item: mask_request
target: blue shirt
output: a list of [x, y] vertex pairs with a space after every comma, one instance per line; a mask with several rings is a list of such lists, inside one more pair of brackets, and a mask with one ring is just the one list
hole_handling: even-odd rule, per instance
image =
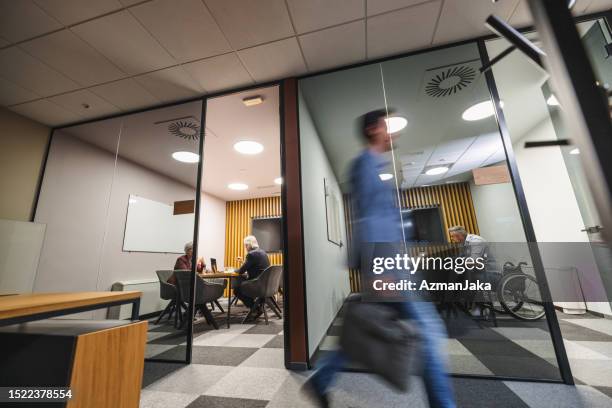
[[352, 164], [350, 173], [353, 208], [355, 212], [355, 238], [358, 243], [387, 242], [402, 242], [401, 220], [398, 206], [396, 204], [396, 196], [393, 181], [383, 182], [378, 174], [383, 172], [387, 164], [382, 155], [373, 152], [369, 149], [365, 149], [360, 155], [355, 158]]

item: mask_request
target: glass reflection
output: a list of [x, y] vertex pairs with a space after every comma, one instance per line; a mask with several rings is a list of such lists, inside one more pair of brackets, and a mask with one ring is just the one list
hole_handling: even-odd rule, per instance
[[[115, 175], [116, 156], [122, 124], [120, 119], [111, 119], [56, 130], [53, 134], [36, 211], [35, 222], [47, 225], [36, 275], [33, 284], [33, 292], [76, 292], [110, 290], [104, 281], [103, 265], [111, 191]], [[82, 313], [77, 317], [105, 319], [105, 311]]]
[[[363, 203], [354, 201], [355, 174], [351, 173], [353, 159], [360, 156], [367, 147], [362, 135], [363, 114], [380, 108], [385, 115], [386, 129], [391, 134], [390, 149], [377, 164], [377, 176], [393, 193], [397, 225], [381, 228], [387, 232], [397, 227], [407, 254], [418, 256], [447, 256], [453, 259], [485, 257], [486, 269], [479, 273], [461, 275], [461, 279], [487, 282], [492, 288], [484, 292], [458, 298], [448, 293], [423, 295], [434, 302], [406, 302], [410, 304], [435, 305], [439, 311], [430, 316], [441, 314], [450, 338], [446, 350], [437, 350], [440, 355], [448, 354], [451, 373], [492, 376], [559, 379], [559, 371], [551, 357], [554, 351], [543, 311], [540, 287], [535, 277], [510, 176], [504, 147], [485, 79], [479, 72], [481, 64], [477, 46], [470, 44], [300, 80], [300, 128], [302, 164], [322, 157], [328, 165], [314, 175], [310, 166], [301, 168], [305, 207], [326, 205], [325, 199], [319, 205], [316, 186], [336, 180], [342, 195], [349, 264], [333, 263], [340, 274], [330, 283], [330, 269], [308, 260], [335, 251], [328, 241], [323, 243], [314, 231], [329, 224], [329, 213], [305, 210], [306, 270], [310, 344], [315, 361], [325, 361], [329, 339], [324, 333], [342, 304], [344, 290], [364, 295], [372, 282], [364, 279], [364, 267], [350, 255], [359, 252], [354, 241], [364, 228]], [[327, 312], [322, 314], [319, 292], [326, 286], [335, 286], [338, 301], [325, 305]], [[436, 270], [423, 273], [427, 280], [446, 282], [460, 273], [456, 271]], [[318, 277], [319, 269], [325, 270], [327, 282]], [[370, 204], [379, 199], [379, 194], [371, 194]], [[537, 350], [529, 342], [536, 337], [538, 341]]]
[[[147, 111], [123, 117], [115, 174], [109, 208], [107, 243], [104, 248], [102, 283], [106, 286], [122, 285], [123, 290], [141, 290], [143, 294], [140, 316], [149, 320], [148, 339], [145, 355], [149, 359], [186, 361], [187, 351], [186, 341], [191, 321], [187, 312], [193, 271], [192, 264], [197, 174], [199, 158], [201, 101]], [[201, 270], [203, 266], [199, 259], [195, 269]]]

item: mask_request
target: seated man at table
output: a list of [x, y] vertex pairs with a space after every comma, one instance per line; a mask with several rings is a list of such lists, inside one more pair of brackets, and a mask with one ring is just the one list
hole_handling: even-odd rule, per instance
[[[192, 266], [193, 246], [193, 242], [189, 242], [185, 244], [184, 249], [185, 254], [177, 258], [173, 270], [191, 270]], [[206, 266], [202, 257], [198, 257], [196, 268], [198, 273], [201, 274], [204, 270]], [[176, 278], [174, 274], [173, 274], [168, 278], [167, 282], [171, 284], [176, 285]]]
[[256, 237], [252, 236], [247, 236], [244, 240], [244, 245], [247, 253], [244, 264], [235, 272], [241, 276], [233, 283], [234, 287], [234, 295], [240, 300], [250, 309], [254, 303], [254, 299], [244, 295], [239, 288], [243, 281], [256, 279], [264, 270], [270, 266], [270, 261], [265, 251], [259, 248], [259, 247]]

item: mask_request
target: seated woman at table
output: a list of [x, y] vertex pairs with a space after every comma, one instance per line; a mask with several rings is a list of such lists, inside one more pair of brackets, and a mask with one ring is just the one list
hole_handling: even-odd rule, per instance
[[[192, 266], [193, 246], [193, 242], [187, 242], [184, 247], [185, 254], [177, 258], [173, 270], [191, 270]], [[204, 271], [206, 266], [202, 257], [197, 258], [196, 271], [200, 274]], [[174, 274], [173, 274], [168, 278], [167, 282], [171, 284], [176, 285], [176, 278]]]

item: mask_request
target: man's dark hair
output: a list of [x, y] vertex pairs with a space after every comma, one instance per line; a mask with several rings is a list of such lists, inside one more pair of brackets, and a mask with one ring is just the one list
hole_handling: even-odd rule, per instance
[[[372, 126], [377, 124], [379, 120], [387, 117], [387, 110], [383, 109], [379, 109], [368, 112], [360, 117], [360, 121], [362, 134], [367, 141], [370, 137], [368, 134], [367, 129]], [[390, 109], [389, 114], [393, 112]]]

